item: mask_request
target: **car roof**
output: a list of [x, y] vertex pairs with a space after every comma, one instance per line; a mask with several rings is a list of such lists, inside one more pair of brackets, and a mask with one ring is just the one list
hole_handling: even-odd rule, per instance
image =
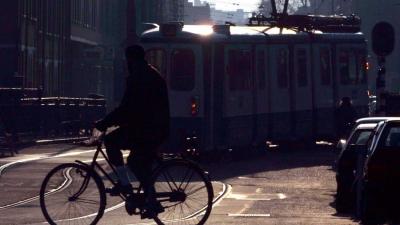
[[372, 130], [377, 126], [377, 123], [364, 123], [357, 125], [356, 129], [359, 130], [361, 129]]
[[364, 117], [366, 118], [361, 118], [356, 121], [356, 124], [365, 123], [377, 123], [382, 121], [393, 120], [400, 120], [400, 117]]
[[396, 123], [400, 122], [400, 117], [395, 118], [389, 119], [384, 122], [388, 123]]

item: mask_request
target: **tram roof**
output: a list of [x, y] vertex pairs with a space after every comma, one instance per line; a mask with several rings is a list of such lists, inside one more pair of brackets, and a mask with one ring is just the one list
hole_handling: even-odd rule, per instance
[[233, 41], [242, 41], [246, 40], [259, 41], [265, 41], [266, 38], [272, 41], [276, 40], [280, 41], [297, 40], [307, 40], [312, 35], [314, 40], [327, 41], [335, 41], [348, 40], [360, 42], [366, 40], [362, 33], [329, 33], [316, 30], [309, 32], [299, 31], [292, 29], [275, 27], [261, 26], [237, 26], [219, 25], [215, 26], [209, 25], [184, 25], [173, 34], [166, 35], [162, 31], [162, 25], [146, 31], [142, 34], [141, 38], [143, 42], [156, 40], [163, 41], [161, 40], [175, 41], [200, 41], [205, 40], [210, 41], [224, 41], [228, 40]]

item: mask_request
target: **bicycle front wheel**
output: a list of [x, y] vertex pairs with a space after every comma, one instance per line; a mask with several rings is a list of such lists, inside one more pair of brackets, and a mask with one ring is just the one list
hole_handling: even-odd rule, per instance
[[157, 170], [154, 175], [154, 189], [155, 187], [157, 201], [160, 202], [164, 210], [154, 220], [159, 224], [180, 224], [201, 225], [205, 223], [211, 213], [213, 197], [213, 189], [207, 174], [195, 164], [189, 161], [181, 160], [171, 160]]
[[106, 199], [104, 185], [98, 175], [89, 168], [75, 163], [69, 163], [60, 165], [51, 170], [45, 178], [40, 189], [40, 203], [43, 214], [47, 221], [51, 224], [96, 224], [103, 215], [106, 203]]

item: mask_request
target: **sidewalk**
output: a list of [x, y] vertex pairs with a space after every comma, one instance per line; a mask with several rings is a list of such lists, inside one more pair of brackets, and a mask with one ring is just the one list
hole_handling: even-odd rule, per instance
[[64, 137], [36, 138], [21, 138], [15, 146], [15, 151], [13, 155], [11, 150], [3, 148], [4, 149], [0, 149], [0, 159], [10, 157], [17, 157], [19, 153], [28, 154], [39, 154], [45, 151], [44, 153], [50, 153], [54, 152], [55, 145], [61, 145], [56, 147], [58, 150], [62, 146], [66, 145], [71, 147], [71, 144], [75, 144], [85, 140], [89, 137], [82, 136], [76, 137], [71, 136], [69, 137]]

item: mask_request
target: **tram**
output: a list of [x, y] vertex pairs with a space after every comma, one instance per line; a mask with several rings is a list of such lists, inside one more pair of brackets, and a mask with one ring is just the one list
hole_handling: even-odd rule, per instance
[[[343, 23], [337, 28], [321, 25], [310, 28], [289, 26], [263, 25], [258, 26], [210, 25], [185, 25], [181, 23], [168, 23], [149, 29], [142, 34], [140, 40], [146, 50], [146, 57], [149, 63], [155, 66], [166, 80], [169, 88], [171, 116], [171, 137], [168, 146], [172, 149], [184, 148], [186, 140], [197, 139], [201, 149], [205, 151], [219, 149], [238, 148], [263, 144], [267, 141], [277, 142], [288, 141], [312, 141], [332, 138], [335, 134], [334, 115], [335, 108], [342, 97], [350, 97], [360, 117], [368, 114], [368, 95], [366, 62], [367, 52], [366, 40], [362, 33], [350, 29], [343, 29]], [[315, 18], [303, 17], [314, 22]]]

